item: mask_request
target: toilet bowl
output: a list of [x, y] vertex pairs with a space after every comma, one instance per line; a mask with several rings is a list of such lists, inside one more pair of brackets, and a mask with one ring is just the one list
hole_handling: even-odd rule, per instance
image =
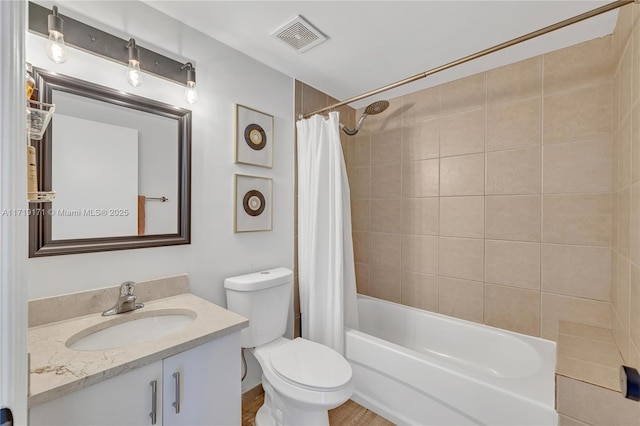
[[328, 425], [328, 411], [346, 402], [354, 392], [351, 367], [347, 361], [335, 351], [323, 345], [300, 338], [293, 340], [281, 338], [275, 341], [251, 350], [263, 369], [262, 385], [265, 390], [265, 403], [256, 417], [256, 426], [277, 425]]
[[250, 349], [262, 368], [262, 385], [265, 391], [265, 401], [256, 416], [256, 426], [283, 426], [328, 425], [328, 410], [347, 402], [354, 390], [351, 366], [339, 353], [324, 345], [301, 338], [290, 340], [283, 337], [285, 331], [294, 274], [284, 267], [225, 279], [228, 309], [249, 318], [250, 326], [242, 330], [242, 347]]

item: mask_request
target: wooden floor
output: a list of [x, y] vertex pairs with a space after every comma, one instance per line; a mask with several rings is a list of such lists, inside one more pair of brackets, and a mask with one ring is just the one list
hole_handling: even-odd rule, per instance
[[[354, 426], [360, 425], [365, 426], [389, 426], [394, 424], [363, 407], [349, 399], [346, 403], [334, 409], [329, 411], [329, 421], [332, 426], [341, 426], [345, 425]], [[243, 402], [242, 413], [242, 426], [255, 426], [254, 419], [257, 411], [263, 403], [264, 399], [264, 394], [261, 395], [250, 401]]]

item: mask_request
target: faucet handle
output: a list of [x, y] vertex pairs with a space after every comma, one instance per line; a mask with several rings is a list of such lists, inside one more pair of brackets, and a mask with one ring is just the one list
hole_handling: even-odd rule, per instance
[[124, 297], [129, 296], [134, 296], [135, 282], [131, 281], [127, 281], [123, 283], [122, 283], [120, 287], [120, 296]]

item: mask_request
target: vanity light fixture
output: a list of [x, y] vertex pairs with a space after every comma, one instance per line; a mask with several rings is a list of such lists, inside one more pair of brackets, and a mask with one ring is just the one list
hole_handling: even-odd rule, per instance
[[128, 59], [127, 80], [130, 85], [134, 87], [139, 87], [142, 82], [142, 78], [140, 66], [140, 49], [136, 45], [135, 39], [131, 38], [127, 43], [126, 46], [128, 49]]
[[185, 92], [185, 99], [189, 104], [193, 104], [197, 101], [198, 97], [196, 89], [196, 75], [194, 65], [190, 62], [188, 62], [182, 66], [181, 69], [187, 69], [187, 86]]
[[[183, 58], [176, 60], [138, 45], [134, 38], [124, 39], [65, 15], [59, 15], [57, 5], [50, 9], [29, 1], [28, 6], [28, 31], [49, 38], [47, 46], [47, 54], [54, 62], [63, 63], [67, 59], [66, 45], [71, 46], [98, 56], [127, 66], [127, 81], [134, 87], [139, 87], [142, 82], [142, 71], [186, 87], [185, 100], [192, 105], [197, 99], [197, 94], [195, 88], [195, 68], [194, 63]], [[63, 33], [63, 19], [64, 21], [64, 36]]]
[[64, 63], [67, 59], [67, 53], [64, 39], [63, 28], [63, 19], [58, 14], [58, 10], [57, 6], [53, 6], [52, 13], [48, 15], [48, 40], [46, 50], [47, 57], [57, 63]]

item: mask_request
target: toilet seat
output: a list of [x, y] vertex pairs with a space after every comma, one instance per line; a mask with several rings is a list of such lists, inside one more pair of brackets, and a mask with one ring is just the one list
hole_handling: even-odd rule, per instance
[[[252, 349], [252, 352], [258, 361], [263, 371], [263, 379], [267, 380], [275, 390], [275, 391], [289, 399], [295, 404], [309, 404], [313, 406], [324, 406], [328, 409], [333, 408], [343, 403], [350, 398], [354, 391], [355, 387], [353, 380], [351, 367], [347, 361], [342, 359], [348, 368], [348, 377], [345, 382], [341, 387], [329, 389], [323, 389], [313, 386], [304, 386], [295, 382], [283, 374], [276, 371], [271, 361], [272, 353], [281, 346], [289, 345], [292, 341], [281, 337], [273, 341], [261, 346]], [[322, 373], [323, 368], [316, 365], [312, 369]], [[339, 357], [340, 355], [331, 349], [324, 347]], [[295, 340], [300, 340], [310, 343], [319, 344], [299, 338]], [[291, 347], [297, 347], [299, 343]]]
[[294, 339], [271, 350], [270, 362], [274, 372], [282, 379], [294, 385], [308, 389], [323, 392], [341, 389], [350, 383], [352, 375], [352, 368], [345, 359], [332, 349], [318, 343], [299, 338]]

